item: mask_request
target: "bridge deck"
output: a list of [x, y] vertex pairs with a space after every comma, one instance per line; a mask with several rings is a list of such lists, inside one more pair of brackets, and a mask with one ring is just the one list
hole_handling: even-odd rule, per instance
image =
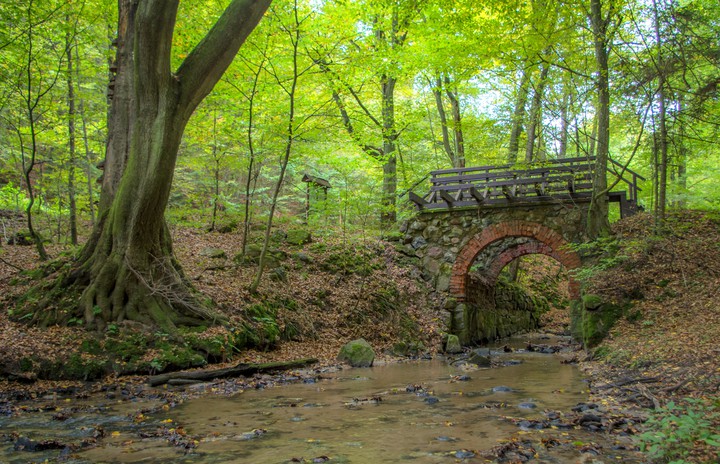
[[[422, 210], [434, 210], [461, 207], [479, 207], [495, 205], [514, 205], [556, 202], [589, 202], [592, 195], [592, 182], [595, 167], [594, 158], [567, 158], [547, 161], [521, 169], [517, 165], [485, 166], [450, 169], [432, 171], [430, 192], [422, 197], [411, 191], [408, 197]], [[627, 187], [627, 191], [616, 191], [608, 193], [608, 199], [620, 203], [622, 217], [633, 214], [637, 209], [638, 179], [646, 180], [642, 177], [611, 159], [613, 170], [608, 171], [616, 177], [615, 185], [622, 183]]]

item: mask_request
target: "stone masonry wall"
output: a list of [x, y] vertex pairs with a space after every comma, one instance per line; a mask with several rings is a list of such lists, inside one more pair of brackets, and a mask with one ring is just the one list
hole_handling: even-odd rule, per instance
[[463, 330], [466, 322], [464, 300], [466, 296], [467, 274], [470, 268], [485, 276], [492, 282], [503, 267], [517, 257], [534, 253], [542, 253], [553, 257], [570, 268], [580, 265], [579, 257], [567, 248], [567, 243], [578, 243], [586, 240], [585, 226], [588, 204], [545, 204], [519, 207], [500, 207], [432, 212], [422, 212], [402, 225], [403, 243], [406, 253], [420, 258], [422, 275], [437, 291], [449, 295], [447, 309], [452, 313], [449, 325], [454, 333]]

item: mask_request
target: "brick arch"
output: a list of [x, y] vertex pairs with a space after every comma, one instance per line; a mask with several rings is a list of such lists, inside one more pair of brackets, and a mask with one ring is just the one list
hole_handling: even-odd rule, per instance
[[[500, 253], [491, 264], [489, 270], [491, 279], [496, 279], [503, 267], [515, 258], [529, 254], [544, 254], [553, 258], [570, 270], [579, 267], [581, 263], [579, 255], [569, 248], [569, 243], [557, 232], [539, 223], [518, 220], [505, 222], [492, 225], [473, 237], [458, 254], [452, 269], [450, 285], [450, 293], [459, 301], [465, 301], [469, 270], [478, 255], [489, 245], [500, 240], [511, 237], [528, 237], [534, 241], [509, 248]], [[579, 298], [579, 283], [570, 277], [569, 288], [571, 298]]]

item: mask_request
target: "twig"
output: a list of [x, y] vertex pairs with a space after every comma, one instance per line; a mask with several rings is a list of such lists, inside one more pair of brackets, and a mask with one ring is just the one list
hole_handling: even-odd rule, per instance
[[1, 262], [6, 265], [15, 269], [20, 272], [26, 270], [13, 264], [0, 257], [0, 262]]
[[595, 386], [594, 389], [601, 390], [619, 387], [630, 384], [635, 383], [651, 383], [658, 382], [660, 379], [657, 377], [651, 377], [649, 378], [646, 377], [642, 378], [628, 378], [609, 384]]

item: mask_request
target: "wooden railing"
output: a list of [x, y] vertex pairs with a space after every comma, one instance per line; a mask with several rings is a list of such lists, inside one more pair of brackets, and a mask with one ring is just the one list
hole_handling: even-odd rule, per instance
[[[521, 167], [517, 165], [485, 166], [438, 170], [430, 172], [431, 191], [422, 197], [410, 191], [409, 198], [421, 209], [441, 209], [490, 205], [505, 205], [559, 201], [590, 201], [592, 194], [592, 185], [595, 163], [593, 158], [568, 158], [544, 161], [540, 164], [535, 164]], [[632, 209], [636, 206], [639, 191], [638, 180], [645, 180], [641, 176], [612, 160], [613, 170], [609, 170], [629, 191], [608, 193], [610, 201], [620, 201], [624, 213], [632, 214]]]

